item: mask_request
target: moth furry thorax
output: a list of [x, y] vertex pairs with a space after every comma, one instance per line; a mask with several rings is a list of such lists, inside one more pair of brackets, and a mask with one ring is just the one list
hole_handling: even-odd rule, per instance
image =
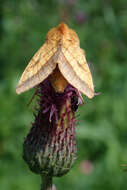
[[79, 47], [80, 43], [77, 35], [72, 29], [69, 29], [67, 25], [63, 23], [61, 23], [58, 27], [54, 28], [53, 28], [49, 31], [47, 35], [46, 40], [50, 42], [52, 41], [52, 42], [57, 44], [55, 45], [59, 45], [58, 46], [63, 44], [67, 42], [70, 43], [71, 46], [72, 44], [77, 46], [78, 45]]
[[19, 94], [39, 84], [43, 81], [48, 77], [50, 76], [50, 80], [56, 92], [63, 92], [66, 87], [68, 83], [75, 87], [80, 92], [91, 98], [94, 96], [94, 88], [91, 73], [88, 66], [85, 56], [84, 51], [80, 48], [80, 44], [79, 39], [77, 35], [74, 30], [70, 29], [66, 24], [62, 23], [57, 27], [53, 28], [48, 32], [45, 43], [44, 44], [37, 52], [30, 61], [28, 65], [22, 75], [17, 88], [16, 91]]

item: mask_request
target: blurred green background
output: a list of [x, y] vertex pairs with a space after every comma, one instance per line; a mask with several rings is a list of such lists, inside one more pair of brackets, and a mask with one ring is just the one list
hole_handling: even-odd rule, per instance
[[73, 168], [66, 176], [59, 178], [55, 178], [54, 181], [58, 190], [118, 190], [127, 189], [127, 167], [122, 167], [121, 164], [127, 164], [127, 0], [73, 0], [19, 0], [0, 0], [0, 190], [34, 190], [40, 189], [40, 177], [31, 172], [22, 158], [22, 143], [30, 127], [33, 120], [33, 108], [26, 107], [34, 90], [31, 90], [19, 96], [17, 96], [15, 91], [19, 78], [32, 56], [44, 42], [48, 30], [57, 25], [62, 20], [66, 20], [67, 24], [78, 33], [81, 43], [81, 47], [85, 49], [87, 58], [93, 75], [96, 92], [101, 92], [101, 95], [97, 96], [90, 100], [84, 97], [85, 105], [81, 106], [77, 114], [78, 123], [76, 127], [76, 135], [78, 147], [78, 158]]

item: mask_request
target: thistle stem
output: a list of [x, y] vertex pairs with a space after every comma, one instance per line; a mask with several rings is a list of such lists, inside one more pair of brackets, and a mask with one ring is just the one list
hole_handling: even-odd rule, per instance
[[52, 190], [52, 176], [43, 175], [42, 177], [42, 181], [41, 190]]

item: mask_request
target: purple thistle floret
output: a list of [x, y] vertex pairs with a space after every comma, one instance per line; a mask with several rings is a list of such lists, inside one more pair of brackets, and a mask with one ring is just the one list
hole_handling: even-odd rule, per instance
[[[57, 121], [59, 116], [59, 112], [61, 108], [62, 104], [64, 104], [65, 100], [70, 98], [72, 103], [72, 108], [73, 108], [83, 103], [82, 100], [82, 98], [80, 94], [77, 89], [73, 87], [69, 84], [68, 85], [64, 91], [64, 93], [56, 93], [49, 80], [47, 78], [45, 81], [40, 84], [38, 90], [37, 89], [37, 94], [40, 98], [38, 104], [39, 102], [40, 107], [44, 108], [43, 109], [43, 113], [49, 113], [49, 121], [51, 122], [53, 115], [55, 115], [56, 122]], [[74, 100], [75, 98], [75, 102]]]

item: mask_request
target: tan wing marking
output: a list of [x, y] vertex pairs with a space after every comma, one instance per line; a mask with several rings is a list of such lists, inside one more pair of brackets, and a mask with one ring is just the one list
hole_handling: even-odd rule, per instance
[[56, 66], [56, 64], [54, 64], [54, 60], [56, 56], [55, 57], [55, 52], [57, 51], [56, 47], [52, 47], [50, 43], [49, 46], [46, 42], [37, 52], [33, 57], [26, 68], [22, 75], [17, 88], [16, 91], [19, 94], [35, 86], [41, 82], [48, 77], [48, 75], [52, 73]]
[[[65, 52], [64, 50], [65, 56], [62, 52], [61, 55], [59, 58], [59, 60], [58, 65], [61, 72], [68, 82], [69, 83], [79, 90], [81, 92], [90, 98], [92, 98], [94, 96], [94, 92], [93, 89], [89, 88], [88, 84], [87, 83], [86, 77], [83, 76], [86, 74], [87, 76], [87, 73], [86, 68], [82, 69], [80, 67], [76, 61], [70, 54], [70, 53], [65, 53]], [[68, 54], [70, 58], [67, 61]], [[76, 66], [76, 69], [74, 69], [74, 66]], [[83, 72], [84, 74], [82, 74]]]

